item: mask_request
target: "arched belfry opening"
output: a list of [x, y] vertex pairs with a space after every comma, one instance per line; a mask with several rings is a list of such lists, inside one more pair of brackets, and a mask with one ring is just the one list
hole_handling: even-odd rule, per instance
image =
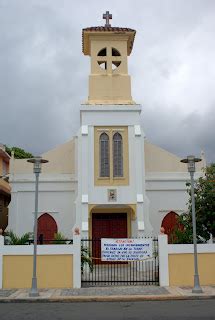
[[107, 48], [104, 48], [100, 50], [98, 54], [98, 56], [105, 56], [106, 58], [107, 54]]
[[[121, 55], [119, 51], [115, 48], [111, 48], [111, 50], [107, 50], [107, 48], [104, 48], [99, 51], [97, 57], [98, 55], [97, 62], [98, 64], [102, 70], [106, 70], [107, 73], [108, 69], [114, 71], [115, 70], [121, 65], [121, 61], [120, 57]], [[111, 53], [111, 56], [108, 56], [108, 53]], [[108, 68], [108, 64], [110, 64], [109, 68]], [[101, 57], [103, 58], [100, 58]]]

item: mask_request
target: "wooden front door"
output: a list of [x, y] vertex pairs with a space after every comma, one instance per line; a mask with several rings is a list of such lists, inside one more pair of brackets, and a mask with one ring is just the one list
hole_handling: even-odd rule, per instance
[[54, 238], [54, 234], [57, 233], [57, 225], [55, 219], [48, 214], [46, 212], [45, 214], [41, 215], [38, 220], [38, 230], [37, 235], [38, 233], [38, 238], [41, 237], [42, 234], [43, 236], [44, 243], [49, 243], [51, 239], [52, 241]]
[[162, 222], [161, 227], [165, 228], [164, 229], [164, 233], [168, 235], [168, 243], [172, 243], [174, 235], [173, 234], [176, 227], [179, 227], [178, 220], [178, 214], [172, 211], [165, 216]]
[[[100, 258], [101, 256], [101, 238], [127, 238], [127, 213], [93, 213], [92, 216], [92, 231], [93, 247], [93, 251], [92, 253], [94, 258]], [[99, 263], [100, 260], [95, 260], [96, 263]]]

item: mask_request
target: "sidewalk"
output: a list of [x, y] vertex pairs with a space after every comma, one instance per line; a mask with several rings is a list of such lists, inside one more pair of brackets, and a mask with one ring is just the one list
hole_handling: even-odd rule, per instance
[[202, 286], [203, 292], [202, 294], [192, 294], [192, 287], [170, 287], [148, 286], [130, 286], [116, 287], [95, 287], [76, 289], [39, 289], [40, 296], [36, 298], [29, 298], [29, 289], [22, 289], [0, 290], [0, 302], [76, 302], [99, 301], [124, 301], [163, 300], [182, 300], [211, 299], [215, 299], [215, 286]]

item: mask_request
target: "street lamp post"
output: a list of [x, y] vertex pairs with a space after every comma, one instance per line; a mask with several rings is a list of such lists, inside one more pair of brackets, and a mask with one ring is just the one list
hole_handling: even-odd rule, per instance
[[46, 163], [49, 161], [41, 158], [43, 157], [38, 157], [40, 156], [31, 159], [29, 159], [26, 161], [34, 164], [33, 171], [35, 174], [36, 179], [35, 188], [35, 203], [34, 222], [34, 245], [33, 264], [33, 269], [32, 286], [29, 295], [31, 297], [35, 297], [39, 296], [39, 294], [37, 286], [37, 278], [36, 274], [37, 264], [36, 265], [37, 257], [37, 226], [38, 206], [38, 191], [39, 175], [41, 172], [42, 163]]
[[193, 293], [201, 293], [203, 292], [201, 287], [200, 286], [198, 270], [197, 250], [196, 228], [196, 219], [195, 206], [194, 187], [194, 180], [195, 164], [196, 162], [200, 162], [202, 160], [199, 158], [195, 158], [195, 156], [191, 155], [186, 158], [181, 160], [182, 163], [187, 163], [188, 169], [189, 174], [190, 172], [191, 184], [191, 192], [192, 212], [192, 217], [193, 235], [194, 255], [194, 286], [192, 290]]

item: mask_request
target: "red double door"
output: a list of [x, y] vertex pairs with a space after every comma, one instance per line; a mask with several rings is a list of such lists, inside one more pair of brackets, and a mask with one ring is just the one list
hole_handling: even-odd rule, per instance
[[93, 240], [92, 253], [93, 257], [96, 258], [94, 262], [99, 264], [101, 260], [97, 259], [101, 257], [101, 238], [127, 238], [127, 213], [93, 213], [92, 216], [92, 242]]

